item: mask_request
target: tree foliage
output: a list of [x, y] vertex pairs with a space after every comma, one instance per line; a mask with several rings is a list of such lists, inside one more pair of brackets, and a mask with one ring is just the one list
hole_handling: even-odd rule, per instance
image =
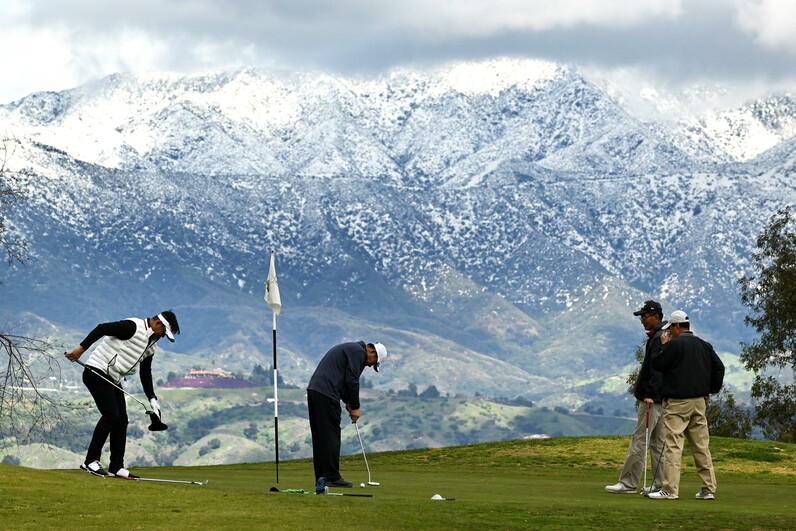
[[636, 383], [640, 374], [642, 362], [643, 362], [645, 354], [645, 348], [646, 340], [635, 347], [634, 356], [638, 363], [635, 369], [629, 373], [626, 382], [628, 385], [628, 391], [632, 396], [635, 392]]
[[709, 431], [711, 435], [747, 439], [751, 437], [752, 431], [752, 421], [751, 414], [739, 406], [731, 392], [726, 387], [721, 390], [719, 394], [711, 397], [707, 409], [706, 415], [708, 419]]
[[752, 272], [739, 279], [741, 301], [752, 311], [745, 319], [745, 323], [753, 328], [760, 336], [750, 344], [742, 344], [741, 360], [747, 369], [753, 371], [755, 376], [750, 396], [755, 400], [755, 423], [761, 427], [766, 437], [787, 442], [796, 442], [796, 385], [792, 384], [796, 369], [796, 275], [796, 235], [793, 216], [790, 206], [777, 211], [755, 244], [757, 249], [752, 255]]

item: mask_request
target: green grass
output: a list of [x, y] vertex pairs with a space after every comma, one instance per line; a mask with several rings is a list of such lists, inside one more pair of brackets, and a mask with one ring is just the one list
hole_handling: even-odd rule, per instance
[[[340, 497], [268, 493], [275, 484], [274, 463], [196, 467], [132, 468], [142, 476], [209, 481], [207, 486], [154, 483], [95, 478], [77, 470], [48, 471], [0, 465], [0, 529], [70, 529], [113, 528], [136, 529], [332, 529], [646, 529], [793, 529], [796, 525], [796, 445], [718, 438], [710, 440], [719, 486], [715, 503], [693, 500], [700, 485], [689, 453], [684, 459], [680, 501], [652, 501], [637, 495], [614, 495], [603, 492], [604, 485], [616, 482], [626, 448], [628, 437], [586, 437], [493, 443], [412, 451], [373, 453], [368, 456], [374, 481], [382, 482], [380, 487], [353, 488], [350, 492], [374, 494], [372, 498]], [[312, 464], [308, 459], [281, 462], [279, 487], [313, 489]], [[343, 476], [357, 483], [368, 480], [361, 454], [345, 456], [342, 461]], [[429, 500], [436, 493], [457, 499], [449, 503]]]

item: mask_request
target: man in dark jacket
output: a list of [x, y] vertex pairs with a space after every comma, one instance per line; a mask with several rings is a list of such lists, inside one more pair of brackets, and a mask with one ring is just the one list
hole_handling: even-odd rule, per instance
[[706, 412], [708, 396], [719, 392], [723, 383], [725, 368], [711, 344], [697, 337], [691, 332], [689, 319], [685, 312], [677, 310], [671, 314], [664, 329], [669, 331], [662, 336], [663, 349], [652, 360], [652, 368], [661, 371], [663, 377], [662, 390], [664, 401], [663, 422], [666, 427], [664, 481], [660, 491], [649, 495], [651, 499], [677, 499], [679, 495], [679, 485], [684, 435], [688, 438], [697, 471], [702, 481], [702, 489], [695, 497], [700, 500], [715, 500], [716, 480], [709, 448], [709, 433]]
[[663, 451], [665, 430], [662, 422], [658, 422], [662, 415], [661, 374], [651, 368], [651, 358], [661, 350], [661, 331], [666, 321], [662, 321], [663, 315], [661, 304], [653, 300], [649, 300], [632, 315], [639, 317], [648, 337], [645, 347], [645, 353], [633, 394], [637, 400], [637, 424], [629, 445], [618, 483], [604, 487], [607, 492], [621, 494], [636, 493], [641, 480], [647, 448], [647, 433], [649, 433], [649, 448], [651, 452], [654, 475], [651, 487], [645, 487], [646, 493], [659, 490], [662, 483], [663, 469], [661, 462]]
[[325, 486], [350, 488], [353, 484], [342, 479], [339, 469], [339, 462], [341, 442], [341, 431], [340, 422], [342, 410], [340, 405], [341, 401], [346, 404], [346, 409], [352, 422], [356, 423], [360, 417], [359, 380], [365, 367], [373, 367], [377, 373], [388, 352], [382, 343], [365, 343], [361, 341], [340, 344], [332, 348], [324, 355], [310, 380], [307, 390], [309, 419], [313, 446], [313, 460], [316, 484], [320, 478], [325, 477]]

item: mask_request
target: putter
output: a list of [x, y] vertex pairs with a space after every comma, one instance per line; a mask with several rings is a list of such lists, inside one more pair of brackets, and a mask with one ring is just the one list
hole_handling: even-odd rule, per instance
[[75, 360], [78, 364], [89, 370], [94, 374], [98, 376], [133, 399], [144, 407], [146, 414], [150, 415], [151, 423], [149, 427], [148, 426], [149, 431], [163, 431], [168, 429], [168, 426], [162, 422], [158, 415], [153, 412], [155, 411], [150, 411], [146, 404], [142, 402], [133, 395], [129, 393], [96, 370], [92, 367], [86, 365], [79, 360]]
[[373, 482], [371, 479], [371, 474], [366, 456], [364, 447], [360, 433], [358, 428], [358, 424], [355, 422], [353, 422], [355, 426], [357, 434], [361, 447], [368, 474], [368, 480], [367, 484], [371, 486], [378, 486], [381, 484], [378, 482]]
[[649, 430], [649, 424], [650, 406], [647, 402], [646, 407], [646, 426], [645, 441], [644, 464], [644, 483], [642, 491], [642, 494], [644, 494], [646, 490], [647, 486], [647, 456], [649, 448], [649, 441], [650, 437]]

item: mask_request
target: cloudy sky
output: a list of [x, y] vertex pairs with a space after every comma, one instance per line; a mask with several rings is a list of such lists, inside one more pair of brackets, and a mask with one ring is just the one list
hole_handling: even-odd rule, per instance
[[187, 73], [244, 66], [368, 75], [382, 73], [396, 66], [430, 66], [454, 60], [474, 60], [500, 56], [541, 58], [574, 65], [586, 73], [622, 80], [645, 80], [669, 89], [698, 84], [723, 84], [742, 94], [778, 90], [796, 91], [796, 0], [67, 0], [0, 0], [0, 46], [4, 51], [0, 103], [8, 103], [36, 91], [65, 89], [120, 71], [171, 71]]

